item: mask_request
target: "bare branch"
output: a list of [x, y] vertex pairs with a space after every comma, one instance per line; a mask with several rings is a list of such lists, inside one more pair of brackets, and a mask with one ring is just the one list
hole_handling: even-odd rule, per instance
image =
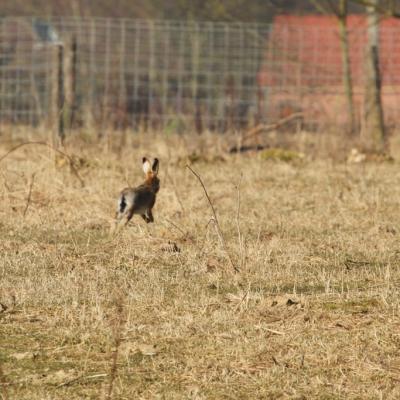
[[323, 14], [334, 14], [338, 17], [339, 13], [338, 11], [331, 1], [328, 0], [328, 2], [324, 4], [321, 0], [309, 0], [312, 5], [320, 12]]
[[243, 174], [241, 173], [239, 181], [237, 185], [236, 184], [237, 196], [237, 208], [236, 221], [238, 236], [239, 252], [240, 250], [241, 259], [240, 257], [241, 264], [240, 266], [242, 267], [245, 256], [243, 253], [243, 247], [244, 249], [243, 241], [240, 224], [240, 220], [241, 202], [241, 197], [240, 193], [241, 185], [243, 177]]
[[26, 205], [23, 214], [24, 219], [25, 217], [27, 212], [30, 204], [31, 202], [31, 198], [34, 181], [34, 180], [36, 173], [33, 173], [31, 177], [31, 183], [30, 183], [28, 195]]
[[4, 160], [8, 155], [20, 148], [27, 145], [40, 145], [45, 146], [62, 155], [66, 158], [68, 159], [71, 170], [76, 177], [79, 181], [82, 187], [86, 186], [85, 185], [84, 181], [79, 174], [77, 170], [73, 164], [73, 160], [71, 156], [49, 144], [47, 142], [35, 141], [31, 141], [29, 142], [25, 142], [18, 145], [14, 147], [7, 152], [2, 156], [0, 158], [0, 162]]
[[234, 271], [235, 272], [239, 272], [239, 268], [234, 264], [229, 252], [228, 251], [224, 237], [221, 229], [215, 209], [211, 200], [204, 184], [201, 178], [198, 173], [193, 170], [189, 165], [185, 165], [192, 173], [197, 178], [201, 185], [212, 211], [213, 217], [214, 220], [216, 225], [218, 234], [222, 245], [227, 256], [231, 266]]
[[5, 375], [2, 368], [2, 366], [0, 363], [0, 388], [2, 388], [1, 392], [0, 393], [1, 398], [5, 400], [8, 400], [8, 395], [7, 391], [6, 386], [8, 383], [6, 379]]
[[[383, 16], [388, 17], [400, 18], [400, 12], [397, 12], [396, 9], [395, 3], [393, 2], [390, 3], [390, 7], [386, 8], [381, 6], [373, 1], [369, 0], [350, 0], [351, 2], [362, 6], [369, 7], [373, 8], [374, 10]], [[309, 1], [313, 1], [315, 0], [311, 0]]]
[[294, 120], [297, 119], [303, 118], [304, 116], [303, 112], [296, 112], [294, 113], [289, 115], [272, 124], [264, 125], [266, 124], [260, 124], [251, 129], [242, 136], [241, 141], [242, 142], [250, 138], [258, 135], [263, 132], [265, 133], [277, 129]]

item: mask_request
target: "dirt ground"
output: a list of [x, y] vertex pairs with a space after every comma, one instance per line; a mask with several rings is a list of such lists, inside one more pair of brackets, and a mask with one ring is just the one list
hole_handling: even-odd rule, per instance
[[[277, 160], [262, 156], [262, 152], [230, 155], [216, 145], [197, 154], [191, 141], [172, 137], [153, 139], [137, 136], [115, 149], [111, 143], [94, 143], [82, 137], [61, 149], [70, 159], [44, 145], [23, 145], [0, 160], [0, 376], [2, 399], [400, 399], [399, 230], [400, 171], [398, 162], [364, 162], [352, 164], [302, 156]], [[117, 235], [110, 235], [119, 189], [142, 182], [141, 156], [159, 156], [161, 187], [154, 211], [155, 224], [147, 224], [137, 216]], [[201, 176], [217, 215], [220, 232], [199, 180], [185, 166], [187, 162]], [[19, 142], [0, 145], [0, 157]]]

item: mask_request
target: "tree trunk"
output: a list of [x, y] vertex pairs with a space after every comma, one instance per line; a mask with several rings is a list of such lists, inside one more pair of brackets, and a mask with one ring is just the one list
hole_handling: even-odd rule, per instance
[[352, 135], [356, 132], [356, 120], [354, 107], [353, 96], [352, 75], [350, 58], [348, 37], [347, 30], [347, 18], [348, 0], [339, 0], [339, 12], [338, 17], [341, 48], [342, 55], [343, 71], [343, 81], [345, 93], [347, 104], [349, 123], [349, 130]]
[[364, 117], [365, 125], [365, 136], [369, 150], [376, 152], [384, 152], [385, 138], [383, 115], [383, 111], [381, 99], [381, 84], [379, 66], [379, 17], [376, 8], [378, 4], [378, 0], [370, 0], [371, 4], [366, 7], [367, 13], [367, 34], [368, 40], [367, 49], [366, 72], [365, 107], [365, 113]]

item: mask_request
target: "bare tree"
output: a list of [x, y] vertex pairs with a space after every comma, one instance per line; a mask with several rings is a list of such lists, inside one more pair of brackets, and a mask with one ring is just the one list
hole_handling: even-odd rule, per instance
[[381, 81], [379, 67], [379, 16], [377, 8], [378, 4], [378, 0], [370, 0], [370, 4], [366, 5], [367, 17], [367, 32], [368, 42], [366, 56], [366, 79], [365, 102], [365, 112], [364, 116], [365, 128], [365, 135], [367, 143], [371, 150], [378, 152], [383, 152], [385, 143], [385, 136], [383, 114], [383, 110], [381, 98]]
[[390, 17], [400, 18], [399, 3], [394, 0], [349, 0], [353, 4], [358, 5], [356, 6], [365, 8], [369, 7], [375, 11], [376, 11], [379, 16]]
[[353, 94], [352, 75], [350, 57], [348, 35], [347, 28], [348, 0], [339, 0], [339, 9], [337, 15], [339, 25], [340, 41], [342, 53], [343, 73], [343, 81], [345, 93], [347, 101], [348, 112], [349, 118], [349, 128], [351, 133], [354, 133], [356, 130], [356, 120], [354, 107]]
[[338, 0], [338, 5], [335, 5], [333, 0], [310, 0], [316, 9], [325, 14], [331, 14], [335, 15], [338, 21], [339, 29], [339, 34], [342, 56], [342, 60], [343, 82], [347, 105], [349, 124], [349, 131], [352, 133], [356, 132], [356, 120], [353, 97], [352, 75], [350, 57], [347, 26], [348, 4], [348, 0]]
[[351, 130], [354, 131], [356, 122], [354, 109], [350, 55], [346, 22], [349, 3], [356, 5], [365, 9], [367, 16], [367, 35], [365, 95], [364, 100], [365, 109], [364, 116], [364, 135], [369, 149], [376, 152], [380, 152], [384, 151], [385, 143], [385, 135], [383, 111], [381, 96], [381, 79], [379, 67], [379, 16], [385, 16], [400, 17], [400, 13], [396, 9], [396, 5], [394, 1], [390, 0], [336, 0], [309, 0], [319, 11], [328, 12], [335, 15], [338, 19], [339, 23], [343, 63], [343, 79], [347, 101]]

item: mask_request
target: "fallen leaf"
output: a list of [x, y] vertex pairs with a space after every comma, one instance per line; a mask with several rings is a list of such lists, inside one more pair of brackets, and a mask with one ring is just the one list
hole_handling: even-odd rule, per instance
[[217, 270], [222, 268], [221, 262], [216, 258], [214, 257], [212, 257], [207, 260], [206, 268], [207, 266], [207, 272], [214, 272]]
[[337, 327], [338, 327], [342, 328], [346, 330], [350, 330], [351, 329], [347, 326], [339, 322], [334, 325]]
[[38, 353], [30, 352], [23, 352], [19, 353], [14, 353], [9, 356], [12, 357], [19, 361], [19, 360], [30, 359], [35, 359], [38, 355]]
[[168, 244], [160, 249], [163, 251], [173, 253], [180, 253], [181, 251], [181, 250], [177, 245], [175, 242], [172, 242], [168, 241]]
[[225, 295], [226, 300], [229, 302], [235, 303], [239, 302], [239, 303], [243, 301], [245, 295], [238, 295], [231, 293], [229, 293]]
[[270, 304], [271, 307], [280, 307], [284, 306], [288, 307], [295, 306], [298, 308], [300, 308], [304, 306], [303, 302], [299, 299], [298, 299], [291, 295], [292, 296], [286, 295], [283, 295], [279, 296], [275, 296], [272, 300]]
[[46, 375], [43, 379], [45, 383], [55, 385], [59, 385], [65, 382], [66, 381], [70, 381], [76, 378], [76, 376], [75, 371], [71, 369], [71, 370], [66, 371], [64, 370], [60, 370], [55, 372], [51, 374]]
[[293, 300], [290, 298], [289, 298], [286, 303], [287, 307], [288, 306], [299, 304], [299, 302], [295, 300]]
[[141, 344], [142, 345], [138, 345], [138, 349], [143, 355], [152, 356], [158, 354], [159, 350], [157, 349], [157, 345]]

